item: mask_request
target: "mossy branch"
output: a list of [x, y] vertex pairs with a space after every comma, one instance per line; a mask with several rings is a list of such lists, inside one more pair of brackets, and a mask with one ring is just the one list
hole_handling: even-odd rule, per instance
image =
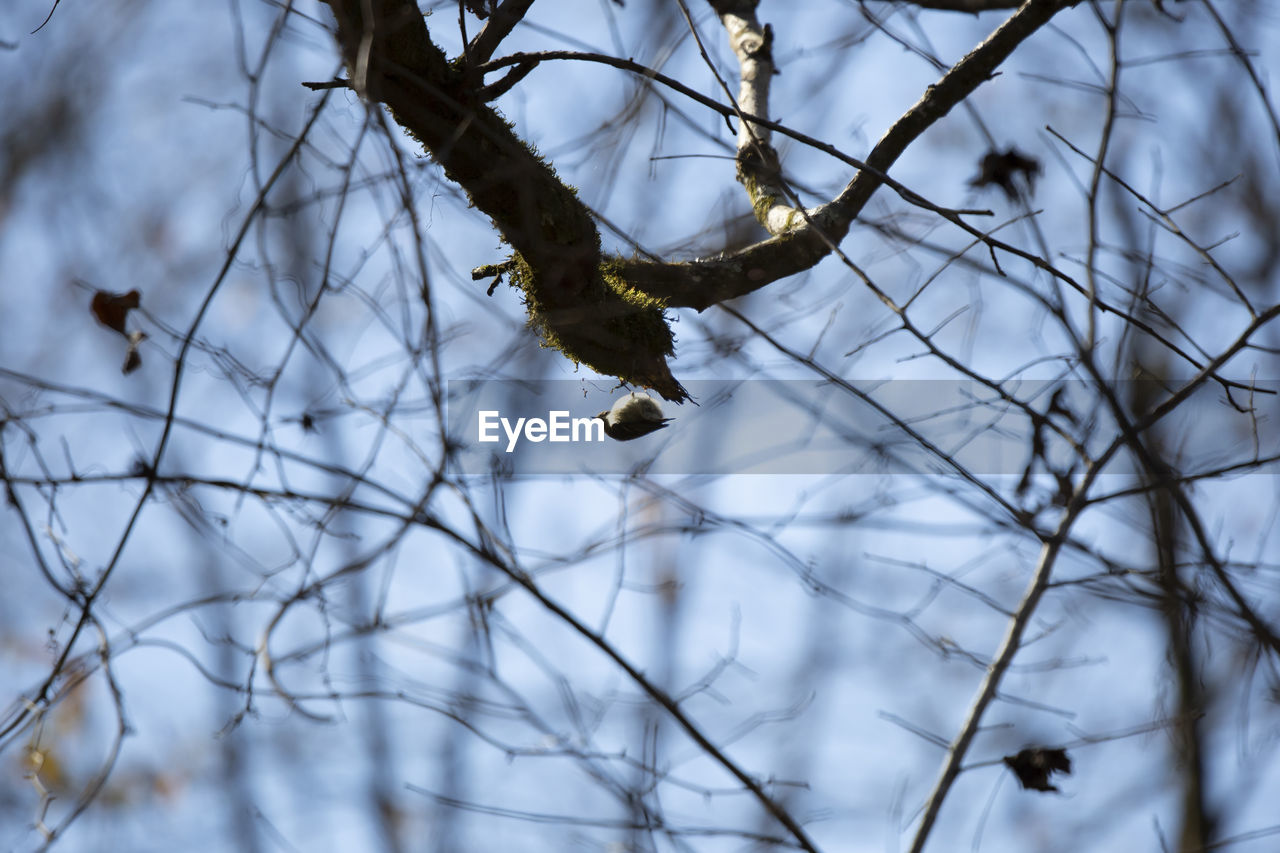
[[477, 208], [487, 214], [514, 250], [512, 281], [524, 291], [532, 325], [541, 333], [544, 343], [604, 374], [655, 390], [668, 400], [683, 401], [689, 397], [665, 364], [674, 347], [659, 300], [642, 296], [620, 279], [615, 266], [601, 255], [599, 235], [589, 211], [576, 194], [498, 112], [487, 105], [483, 79], [460, 62], [451, 62], [432, 41], [425, 21], [412, 0], [327, 0], [337, 20], [339, 42], [349, 69], [352, 87], [369, 100], [386, 104], [399, 124], [418, 140], [444, 169], [446, 177], [460, 185]]
[[[752, 0], [712, 3], [723, 16], [749, 85], [733, 110], [747, 138], [740, 140], [739, 176], [763, 225], [775, 236], [733, 254], [685, 262], [609, 258], [601, 255], [599, 235], [588, 209], [540, 156], [487, 104], [482, 69], [451, 61], [431, 42], [425, 21], [412, 0], [326, 0], [337, 18], [339, 40], [351, 74], [351, 86], [370, 100], [386, 103], [399, 123], [444, 167], [446, 177], [463, 187], [476, 207], [490, 216], [512, 248], [513, 282], [524, 293], [532, 324], [547, 345], [602, 373], [655, 390], [671, 401], [688, 397], [667, 366], [673, 340], [662, 309], [668, 307], [706, 308], [808, 269], [835, 250], [874, 191], [887, 182], [901, 193], [909, 192], [887, 176], [889, 168], [910, 144], [991, 76], [1010, 53], [1058, 12], [1081, 0], [1028, 0], [981, 44], [953, 67], [890, 128], [836, 199], [812, 211], [801, 209], [785, 185], [766, 131], [780, 128], [766, 120], [768, 79], [774, 72], [767, 28], [755, 26]], [[521, 76], [545, 58], [563, 58], [560, 51], [518, 55], [484, 65], [483, 72], [518, 63]], [[665, 82], [718, 109], [726, 108], [646, 69], [645, 76]], [[574, 54], [625, 68], [635, 64], [610, 57]], [[952, 213], [948, 218], [967, 230], [974, 230]]]

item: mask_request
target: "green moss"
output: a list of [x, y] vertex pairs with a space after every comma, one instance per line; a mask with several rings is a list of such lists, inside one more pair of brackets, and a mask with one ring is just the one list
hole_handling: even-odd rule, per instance
[[630, 286], [621, 273], [622, 263], [620, 258], [604, 258], [598, 267], [598, 274], [578, 296], [577, 307], [583, 309], [582, 315], [573, 322], [557, 322], [551, 317], [539, 295], [537, 274], [517, 251], [510, 258], [510, 282], [522, 292], [530, 326], [538, 334], [542, 346], [556, 350], [577, 364], [584, 364], [600, 373], [634, 383], [633, 366], [653, 358], [663, 358], [674, 354], [674, 338], [667, 321], [664, 301], [641, 292]]
[[669, 356], [674, 353], [674, 337], [669, 327], [665, 313], [666, 301], [633, 288], [622, 274], [623, 265], [620, 258], [605, 258], [600, 265], [601, 281], [631, 310], [617, 319], [624, 336], [638, 345], [646, 352], [654, 355]]
[[751, 200], [754, 214], [758, 222], [763, 226], [767, 226], [768, 212], [779, 203], [779, 196], [771, 193], [766, 190], [767, 185], [752, 174], [747, 173], [742, 175], [742, 182]]

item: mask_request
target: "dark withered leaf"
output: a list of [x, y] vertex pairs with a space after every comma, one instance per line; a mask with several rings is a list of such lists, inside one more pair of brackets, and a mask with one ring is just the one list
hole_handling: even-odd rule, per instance
[[130, 332], [126, 327], [129, 311], [140, 307], [140, 292], [135, 289], [123, 294], [113, 293], [101, 290], [96, 290], [91, 300], [90, 311], [99, 323], [124, 337], [128, 344], [128, 348], [122, 370], [127, 375], [139, 368], [142, 363], [138, 350], [140, 343], [148, 338], [145, 333], [139, 330]]
[[1023, 789], [1047, 792], [1060, 790], [1050, 782], [1050, 775], [1057, 772], [1071, 775], [1071, 761], [1064, 748], [1031, 747], [1020, 750], [1016, 755], [1003, 757], [1003, 761], [1016, 775]]
[[1035, 179], [1041, 174], [1042, 169], [1039, 161], [1011, 147], [1003, 152], [992, 150], [985, 154], [979, 164], [979, 173], [970, 180], [970, 186], [976, 187], [999, 186], [1009, 200], [1015, 200], [1019, 194], [1018, 177], [1025, 181], [1029, 194], [1034, 194]]
[[128, 312], [133, 309], [138, 308], [140, 304], [140, 293], [136, 289], [124, 294], [116, 294], [101, 290], [96, 291], [91, 302], [91, 311], [98, 322], [124, 336], [129, 337], [125, 325]]

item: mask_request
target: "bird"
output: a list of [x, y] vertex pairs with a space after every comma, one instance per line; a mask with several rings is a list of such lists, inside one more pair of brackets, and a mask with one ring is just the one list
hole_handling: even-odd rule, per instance
[[605, 435], [619, 441], [630, 441], [666, 427], [673, 418], [664, 417], [660, 406], [655, 399], [646, 393], [632, 392], [616, 400], [610, 409], [598, 413], [595, 417], [603, 421]]

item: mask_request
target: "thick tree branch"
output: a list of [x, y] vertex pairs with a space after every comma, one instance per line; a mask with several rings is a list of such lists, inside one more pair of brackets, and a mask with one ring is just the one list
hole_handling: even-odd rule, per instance
[[[665, 364], [674, 344], [661, 312], [664, 306], [702, 309], [811, 268], [836, 247], [899, 155], [929, 127], [986, 81], [1013, 50], [1059, 11], [1079, 0], [1029, 0], [983, 43], [946, 73], [878, 142], [863, 167], [834, 201], [812, 212], [793, 208], [794, 196], [784, 189], [765, 124], [742, 121], [739, 143], [739, 170], [762, 220], [777, 236], [731, 255], [680, 263], [602, 257], [593, 218], [577, 197], [484, 100], [489, 95], [471, 64], [451, 64], [431, 40], [424, 20], [410, 0], [327, 0], [337, 17], [339, 38], [355, 90], [390, 107], [398, 122], [421, 141], [482, 212], [489, 215], [516, 251], [512, 281], [525, 291], [532, 323], [548, 344], [603, 373], [652, 388], [673, 401], [688, 398]], [[716, 2], [740, 63], [742, 104], [734, 106], [738, 115], [764, 115], [768, 107], [768, 81], [774, 72], [767, 30], [755, 21], [753, 1]], [[504, 26], [517, 20], [528, 5], [509, 1]], [[473, 61], [497, 47], [476, 38]]]
[[485, 105], [477, 77], [462, 63], [451, 63], [430, 38], [426, 23], [412, 0], [327, 0], [338, 23], [338, 37], [355, 90], [370, 100], [386, 104], [402, 127], [415, 136], [444, 168], [447, 177], [465, 189], [475, 206], [489, 216], [517, 253], [513, 282], [524, 290], [532, 325], [538, 329], [545, 343], [607, 375], [652, 388], [671, 401], [687, 400], [687, 394], [671, 374], [664, 359], [673, 353], [673, 340], [658, 301], [630, 289], [609, 273], [590, 212], [550, 166], [533, 152], [498, 113]]

